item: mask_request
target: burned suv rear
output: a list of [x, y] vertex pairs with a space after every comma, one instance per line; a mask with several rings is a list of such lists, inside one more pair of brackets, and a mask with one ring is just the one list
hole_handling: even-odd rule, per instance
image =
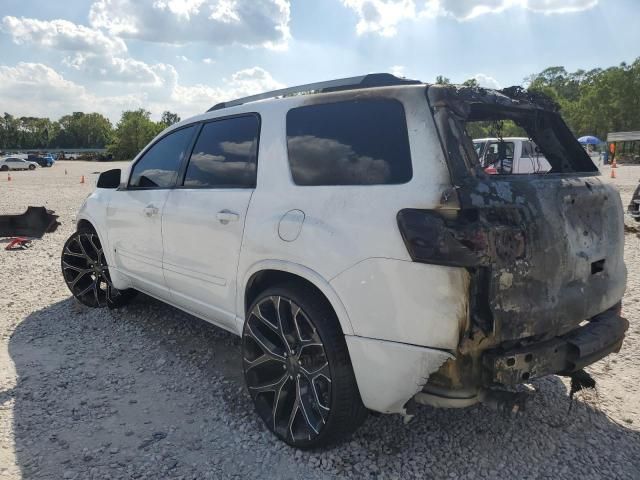
[[[548, 374], [570, 375], [620, 348], [628, 323], [621, 315], [620, 303], [625, 289], [626, 271], [623, 259], [623, 211], [619, 195], [614, 187], [602, 181], [598, 171], [560, 117], [557, 106], [547, 99], [513, 88], [500, 92], [449, 86], [430, 86], [427, 95], [450, 171], [453, 187], [443, 194], [441, 210], [406, 209], [398, 213], [398, 224], [412, 259], [417, 262], [463, 267], [470, 273], [468, 321], [461, 335], [456, 358], [448, 361], [433, 375], [415, 400], [433, 404], [444, 397], [461, 406], [476, 401], [495, 387], [511, 386]], [[548, 173], [519, 175], [488, 175], [482, 169], [471, 140], [473, 125], [489, 127], [492, 136], [502, 138], [501, 131], [507, 122], [514, 124], [539, 147], [553, 168]]]

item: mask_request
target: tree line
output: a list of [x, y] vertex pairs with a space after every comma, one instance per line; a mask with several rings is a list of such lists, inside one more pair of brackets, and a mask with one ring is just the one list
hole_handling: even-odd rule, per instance
[[[546, 94], [560, 105], [562, 115], [576, 136], [594, 135], [604, 140], [608, 132], [617, 131], [640, 130], [640, 57], [630, 64], [623, 63], [618, 66], [602, 69], [568, 71], [562, 66], [550, 67], [526, 78], [524, 82], [530, 90]], [[0, 117], [0, 150], [22, 149], [83, 148], [105, 148], [114, 159], [131, 159], [156, 135], [165, 128], [181, 120], [177, 114], [165, 110], [159, 122], [152, 121], [150, 112], [140, 109], [123, 112], [119, 121], [115, 126], [102, 114], [75, 112], [54, 121], [47, 118], [29, 117], [15, 117], [7, 113]], [[470, 133], [473, 137], [490, 136], [490, 126], [476, 125]], [[501, 133], [505, 136], [523, 134], [516, 125], [506, 122]], [[438, 76], [435, 83], [444, 84], [451, 83], [446, 77]], [[476, 79], [469, 79], [463, 83], [468, 86], [478, 86]]]
[[[630, 64], [622, 63], [618, 66], [605, 69], [598, 68], [587, 71], [580, 69], [570, 73], [563, 66], [549, 67], [541, 72], [525, 78], [524, 83], [530, 91], [546, 94], [559, 105], [562, 116], [576, 137], [593, 135], [605, 141], [608, 132], [640, 130], [640, 57]], [[494, 136], [490, 122], [476, 122], [468, 127], [469, 134], [475, 138]], [[503, 122], [501, 133], [504, 136], [526, 136], [523, 130], [512, 122]], [[449, 84], [450, 80], [443, 76], [437, 76], [436, 84]], [[478, 86], [476, 79], [469, 79], [462, 83], [467, 86]]]
[[5, 112], [3, 117], [0, 117], [0, 151], [21, 150], [74, 149], [106, 149], [108, 155], [115, 159], [131, 159], [156, 135], [169, 126], [180, 121], [180, 117], [176, 113], [165, 111], [158, 122], [151, 120], [151, 113], [143, 109], [123, 112], [119, 121], [114, 127], [109, 119], [98, 113], [90, 113], [76, 112], [62, 117], [55, 122], [48, 118], [28, 117], [15, 117]]

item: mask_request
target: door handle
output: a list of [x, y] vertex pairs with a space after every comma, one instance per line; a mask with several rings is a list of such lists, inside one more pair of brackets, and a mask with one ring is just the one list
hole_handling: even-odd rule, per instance
[[239, 220], [239, 216], [237, 213], [224, 209], [226, 210], [219, 211], [216, 215], [217, 218], [220, 223], [224, 225], [228, 224], [230, 222]]
[[148, 205], [143, 209], [144, 213], [147, 217], [151, 217], [158, 214], [159, 210], [159, 209], [152, 204]]

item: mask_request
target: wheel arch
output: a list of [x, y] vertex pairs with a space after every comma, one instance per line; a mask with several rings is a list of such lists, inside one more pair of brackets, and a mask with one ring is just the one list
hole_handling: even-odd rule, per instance
[[84, 218], [82, 218], [78, 220], [76, 225], [76, 229], [79, 230], [82, 228], [89, 228], [96, 232], [100, 238], [100, 236], [92, 222]]
[[107, 232], [102, 230], [106, 230], [106, 227], [102, 229], [98, 227], [99, 223], [84, 211], [76, 218], [76, 230], [85, 227], [91, 228], [97, 235], [103, 248], [108, 263], [112, 281], [116, 288], [123, 290], [127, 288], [131, 288], [131, 282], [117, 267], [117, 263], [113, 251], [109, 246]]
[[289, 262], [275, 260], [259, 262], [247, 271], [238, 291], [237, 302], [237, 308], [239, 323], [237, 331], [241, 332], [244, 325], [246, 309], [259, 292], [270, 286], [289, 281], [299, 281], [316, 291], [321, 297], [325, 299], [335, 313], [344, 335], [353, 335], [353, 329], [346, 310], [338, 295], [327, 281], [315, 271], [301, 265]]

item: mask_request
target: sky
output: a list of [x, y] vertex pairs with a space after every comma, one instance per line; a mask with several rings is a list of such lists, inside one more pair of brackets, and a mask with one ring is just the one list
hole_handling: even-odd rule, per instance
[[629, 63], [640, 56], [640, 0], [63, 0], [0, 0], [0, 111], [19, 116], [46, 116], [54, 119], [74, 111], [100, 112], [116, 123], [123, 110], [145, 108], [157, 120], [166, 109], [177, 113], [183, 118], [205, 111], [214, 103], [283, 87], [375, 72], [387, 72], [432, 83], [439, 74], [459, 83], [473, 77], [486, 87], [503, 87], [523, 83], [526, 77], [550, 66], [563, 65], [570, 71]]

